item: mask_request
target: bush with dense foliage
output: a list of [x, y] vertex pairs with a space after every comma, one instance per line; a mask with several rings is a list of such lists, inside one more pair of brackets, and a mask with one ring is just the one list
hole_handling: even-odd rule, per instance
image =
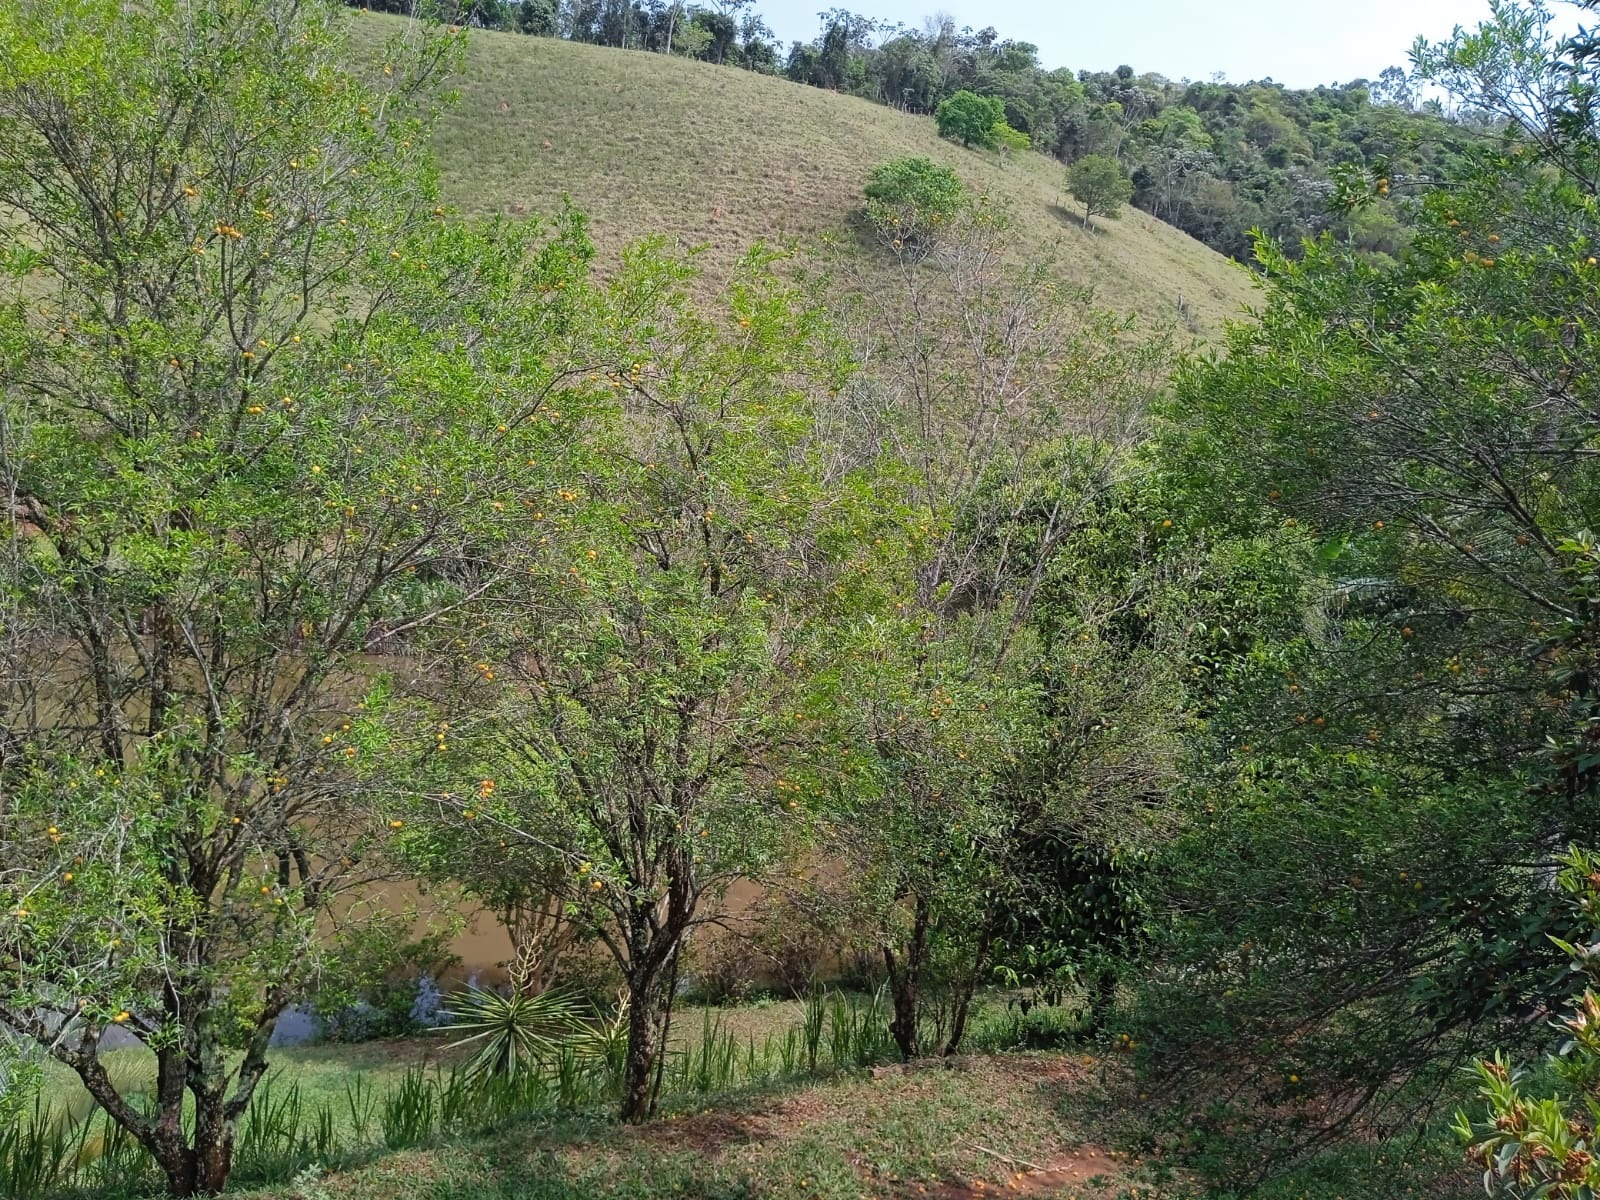
[[998, 131], [1005, 123], [1004, 105], [997, 99], [962, 90], [955, 93], [940, 103], [934, 115], [940, 135], [958, 141], [965, 147], [990, 148], [998, 144]]
[[[1175, 844], [1163, 902], [1172, 928], [1144, 996], [1147, 1063], [1175, 1104], [1180, 1135], [1232, 1144], [1231, 1169], [1264, 1169], [1365, 1121], [1393, 1126], [1426, 1111], [1461, 1059], [1487, 1044], [1519, 1046], [1564, 993], [1556, 947], [1567, 920], [1549, 887], [1556, 848], [1600, 836], [1594, 744], [1595, 598], [1600, 485], [1588, 447], [1595, 436], [1594, 314], [1600, 306], [1592, 193], [1594, 56], [1539, 40], [1539, 23], [1508, 4], [1487, 28], [1419, 56], [1426, 71], [1488, 110], [1499, 96], [1548, 96], [1551, 109], [1504, 114], [1520, 123], [1478, 149], [1450, 187], [1425, 196], [1411, 246], [1393, 263], [1372, 262], [1328, 237], [1294, 261], [1264, 240], [1258, 254], [1271, 282], [1257, 323], [1234, 328], [1224, 354], [1195, 361], [1180, 375], [1170, 413], [1174, 466], [1190, 489], [1190, 520], [1218, 534], [1283, 547], [1268, 567], [1289, 585], [1281, 606], [1244, 627], [1245, 641], [1217, 663], [1220, 686], [1194, 766], [1190, 833]], [[1379, 174], [1349, 197], [1378, 204], [1390, 183]]]
[[949, 226], [968, 199], [967, 191], [954, 170], [922, 157], [905, 157], [880, 164], [872, 170], [865, 188], [868, 218], [880, 235], [891, 241], [904, 242], [936, 237], [940, 228]]

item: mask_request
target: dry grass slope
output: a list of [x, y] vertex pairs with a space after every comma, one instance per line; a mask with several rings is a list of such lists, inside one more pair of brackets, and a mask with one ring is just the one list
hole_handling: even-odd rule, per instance
[[[1054, 257], [1066, 279], [1091, 286], [1102, 305], [1211, 336], [1248, 301], [1250, 286], [1246, 272], [1182, 233], [1135, 210], [1085, 233], [1064, 189], [1062, 168], [1042, 155], [1024, 154], [1002, 165], [993, 154], [963, 149], [938, 137], [932, 120], [782, 80], [678, 58], [489, 32], [473, 33], [463, 75], [454, 83], [462, 98], [445, 119], [436, 142], [448, 199], [467, 213], [548, 211], [566, 194], [591, 216], [597, 241], [608, 251], [647, 233], [664, 233], [705, 248], [707, 269], [717, 275], [755, 242], [805, 241], [845, 227], [859, 210], [864, 179], [873, 164], [914, 153], [949, 164], [972, 186], [1012, 206], [1032, 254]], [[389, 33], [391, 18], [363, 17], [363, 34]]]

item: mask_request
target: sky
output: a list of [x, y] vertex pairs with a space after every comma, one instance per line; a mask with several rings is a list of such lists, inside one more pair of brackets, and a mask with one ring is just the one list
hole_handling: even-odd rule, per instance
[[825, 0], [757, 0], [756, 6], [783, 41], [809, 40], [819, 32], [818, 11], [839, 5], [864, 14], [921, 28], [923, 18], [938, 9], [951, 13], [958, 28], [994, 26], [1001, 36], [1036, 43], [1045, 67], [1102, 70], [1126, 63], [1140, 73], [1154, 71], [1175, 79], [1207, 79], [1220, 70], [1234, 83], [1269, 77], [1294, 88], [1376, 77], [1387, 65], [1407, 66], [1407, 53], [1418, 34], [1439, 41], [1457, 25], [1471, 27], [1488, 16], [1488, 0]]

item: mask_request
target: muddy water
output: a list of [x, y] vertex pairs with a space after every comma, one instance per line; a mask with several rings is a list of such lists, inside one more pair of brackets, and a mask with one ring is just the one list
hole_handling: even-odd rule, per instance
[[[392, 911], [416, 910], [419, 915], [419, 933], [438, 917], [459, 915], [466, 919], [463, 928], [450, 943], [450, 951], [461, 961], [445, 977], [451, 982], [474, 981], [490, 986], [504, 982], [513, 949], [506, 931], [492, 912], [474, 908], [467, 902], [441, 912], [440, 898], [411, 884], [400, 883], [377, 886], [364, 898], [370, 901], [381, 898]], [[721, 913], [736, 920], [740, 917], [758, 919], [766, 892], [761, 885], [749, 880], [738, 880], [729, 889], [720, 907]]]

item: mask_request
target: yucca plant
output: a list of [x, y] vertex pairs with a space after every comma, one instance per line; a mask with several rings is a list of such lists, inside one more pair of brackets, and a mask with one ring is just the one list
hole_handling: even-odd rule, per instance
[[609, 1014], [601, 1013], [593, 1020], [585, 1024], [580, 1042], [581, 1054], [595, 1061], [605, 1094], [609, 1096], [620, 1096], [625, 1066], [629, 1026], [630, 1002], [626, 989], [619, 989], [615, 1005]]
[[451, 1048], [475, 1045], [479, 1048], [465, 1069], [469, 1076], [517, 1076], [555, 1058], [563, 1046], [586, 1033], [576, 1004], [570, 996], [556, 992], [527, 994], [515, 989], [508, 995], [471, 985], [455, 1003], [459, 1019], [446, 1030], [465, 1035], [451, 1044]]
[[[553, 1079], [557, 1104], [564, 1109], [574, 1109], [579, 1107], [588, 1099], [594, 1077], [591, 1065], [581, 1056], [576, 1046], [564, 1046], [553, 1064]], [[605, 1067], [603, 1061], [600, 1065], [602, 1085], [609, 1088], [608, 1076], [604, 1075]], [[619, 1077], [616, 1087], [621, 1088]]]

